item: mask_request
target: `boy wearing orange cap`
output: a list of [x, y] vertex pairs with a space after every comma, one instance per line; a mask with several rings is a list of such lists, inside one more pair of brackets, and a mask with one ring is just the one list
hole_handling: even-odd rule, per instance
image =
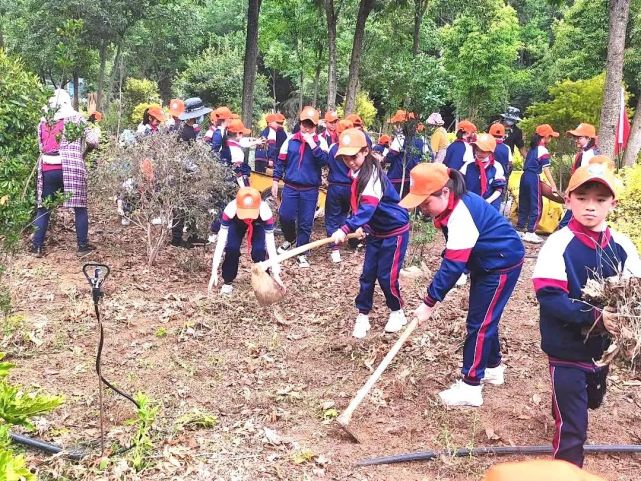
[[330, 146], [333, 144], [338, 143], [338, 136], [337, 127], [339, 120], [337, 112], [333, 111], [327, 111], [324, 116], [325, 128], [321, 135], [323, 136], [328, 146]]
[[558, 137], [559, 133], [555, 132], [549, 124], [538, 125], [531, 139], [530, 148], [524, 162], [523, 173], [520, 181], [517, 230], [524, 231], [523, 240], [532, 243], [540, 243], [544, 242], [535, 232], [542, 213], [542, 197], [539, 174], [544, 173], [553, 191], [558, 191], [550, 170], [551, 157], [547, 147], [552, 138]]
[[494, 153], [494, 158], [503, 168], [505, 175], [507, 181], [512, 170], [513, 158], [512, 152], [509, 146], [504, 143], [506, 133], [503, 124], [497, 122], [491, 125], [489, 129], [489, 134], [495, 138], [496, 142], [496, 147]]
[[345, 242], [347, 234], [351, 232], [368, 233], [369, 237], [366, 245], [363, 269], [360, 279], [360, 289], [355, 301], [359, 312], [354, 326], [353, 337], [364, 338], [370, 328], [369, 313], [372, 308], [375, 285], [377, 281], [384, 293], [387, 305], [391, 311], [384, 331], [391, 333], [399, 331], [407, 322], [402, 308], [403, 304], [399, 283], [399, 272], [403, 262], [409, 238], [409, 216], [406, 210], [399, 206], [399, 196], [384, 173], [376, 157], [372, 155], [364, 133], [359, 128], [346, 129], [341, 135], [336, 157], [341, 159], [349, 168], [352, 181], [350, 199], [352, 214], [332, 235], [335, 243], [340, 244]]
[[464, 120], [458, 123], [456, 134], [456, 140], [447, 147], [445, 157], [443, 161], [445, 166], [459, 171], [464, 164], [475, 161], [470, 143], [474, 138], [477, 128], [473, 123], [467, 120]]
[[232, 118], [232, 111], [227, 107], [222, 106], [211, 112], [210, 116], [214, 129], [211, 135], [211, 139], [212, 151], [219, 156], [221, 162], [227, 165], [231, 165], [231, 154], [225, 140], [227, 133], [227, 127]]
[[600, 308], [583, 301], [582, 290], [590, 279], [603, 279], [613, 276], [641, 276], [641, 260], [632, 242], [627, 237], [607, 227], [606, 216], [616, 207], [617, 181], [609, 165], [611, 161], [607, 156], [594, 156], [589, 164], [578, 168], [571, 177], [567, 189], [566, 204], [574, 215], [567, 226], [551, 235], [541, 249], [533, 272], [533, 283], [540, 306], [541, 349], [548, 355], [552, 385], [552, 405], [555, 422], [555, 431], [553, 439], [554, 457], [582, 466], [584, 454], [583, 447], [587, 439], [588, 409], [595, 409], [601, 405], [606, 389], [607, 366], [599, 368], [596, 364], [610, 344], [609, 332], [618, 331], [618, 315], [609, 308]]
[[180, 127], [181, 123], [179, 117], [185, 110], [185, 103], [180, 99], [172, 99], [169, 104], [169, 110], [170, 118], [166, 122], [167, 131], [171, 132], [178, 131]]
[[[228, 203], [223, 211], [220, 230], [214, 251], [212, 262], [212, 271], [208, 288], [210, 293], [214, 285], [218, 285], [218, 270], [223, 252], [225, 256], [222, 266], [222, 277], [224, 282], [220, 293], [228, 295], [233, 291], [232, 283], [237, 276], [242, 240], [247, 233], [247, 251], [251, 253], [252, 262], [260, 262], [265, 260], [267, 255], [271, 258], [276, 257], [276, 250], [274, 238], [273, 216], [269, 205], [261, 199], [260, 191], [250, 187], [240, 187], [235, 199]], [[277, 282], [282, 285], [280, 278], [280, 266], [276, 264], [270, 269]]]
[[[384, 161], [388, 166], [387, 175], [397, 191], [401, 196], [409, 190], [409, 173], [414, 166], [421, 162], [423, 153], [424, 144], [418, 136], [416, 132], [409, 132], [406, 126], [408, 121], [415, 119], [414, 113], [402, 110], [398, 110], [390, 119], [389, 122], [394, 124], [395, 134]], [[405, 142], [411, 133], [411, 143]]]
[[227, 136], [226, 144], [230, 151], [231, 165], [236, 177], [236, 181], [240, 187], [245, 187], [249, 186], [249, 177], [251, 174], [251, 170], [247, 162], [245, 162], [245, 155], [241, 145], [242, 138], [251, 134], [250, 130], [245, 128], [242, 120], [238, 119], [231, 120], [227, 128], [228, 138]]
[[[272, 196], [277, 199], [279, 182], [282, 178], [285, 184], [282, 194], [282, 198], [279, 214], [281, 227], [286, 241], [279, 247], [282, 251], [287, 250], [294, 242], [299, 246], [309, 243], [321, 182], [321, 168], [327, 163], [328, 149], [325, 139], [318, 135], [316, 130], [319, 120], [319, 113], [315, 108], [308, 106], [303, 108], [299, 115], [300, 125], [300, 130], [292, 135], [283, 143], [274, 169], [272, 189]], [[309, 262], [304, 254], [298, 257], [299, 266], [304, 268], [309, 267]]]
[[280, 123], [282, 114], [268, 114], [266, 117], [267, 127], [261, 133], [261, 138], [266, 139], [266, 145], [256, 150], [256, 172], [265, 172], [267, 168], [273, 168], [277, 159], [279, 151], [287, 137], [287, 135], [283, 127], [284, 117]]
[[379, 137], [377, 144], [372, 147], [372, 150], [381, 154], [383, 158], [387, 155], [391, 141], [391, 136], [384, 134]]
[[506, 180], [502, 165], [495, 161], [494, 153], [497, 146], [496, 140], [492, 135], [483, 133], [478, 136], [475, 141], [471, 142], [475, 159], [473, 163], [464, 164], [460, 171], [464, 177], [468, 191], [473, 192], [482, 197], [499, 211], [502, 193], [506, 185]]
[[362, 119], [356, 112], [351, 114], [347, 115], [345, 119], [351, 121], [354, 127], [362, 131], [364, 134], [369, 147], [372, 147], [373, 143], [366, 130]]
[[481, 406], [483, 402], [481, 383], [503, 385], [505, 367], [502, 363], [499, 340], [499, 320], [518, 280], [524, 258], [524, 246], [510, 223], [480, 196], [467, 191], [464, 180], [460, 172], [439, 163], [421, 163], [412, 170], [410, 192], [399, 205], [409, 209], [418, 207], [424, 215], [432, 216], [435, 227], [443, 230], [446, 240], [446, 247], [440, 267], [434, 276], [423, 301], [414, 312], [421, 323], [429, 318], [437, 302], [442, 302], [464, 272], [469, 270], [471, 279], [468, 314], [466, 320], [467, 330], [463, 354], [463, 379], [458, 381], [448, 389], [439, 393], [442, 402], [448, 406]]

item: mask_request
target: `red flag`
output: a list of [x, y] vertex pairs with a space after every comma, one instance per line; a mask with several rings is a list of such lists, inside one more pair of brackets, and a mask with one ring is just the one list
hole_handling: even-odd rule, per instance
[[625, 103], [625, 91], [623, 87], [621, 89], [620, 112], [617, 124], [615, 150], [615, 155], [619, 154], [626, 149], [628, 140], [630, 133], [630, 123], [627, 115]]

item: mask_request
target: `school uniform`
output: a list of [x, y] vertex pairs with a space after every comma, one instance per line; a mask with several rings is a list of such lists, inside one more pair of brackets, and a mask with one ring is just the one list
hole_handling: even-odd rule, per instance
[[266, 138], [267, 140], [267, 146], [256, 149], [255, 164], [255, 171], [264, 173], [268, 167], [273, 167], [277, 159], [281, 147], [283, 143], [287, 138], [287, 135], [282, 126], [275, 130], [267, 126], [261, 133], [261, 137]]
[[225, 141], [226, 133], [226, 129], [222, 126], [215, 129], [212, 135], [211, 143], [213, 152], [219, 155], [220, 162], [226, 165], [231, 165], [231, 153], [229, 147]]
[[551, 157], [548, 150], [545, 146], [540, 145], [535, 148], [529, 150], [524, 163], [524, 170], [520, 181], [518, 215], [517, 229], [525, 229], [529, 232], [534, 232], [540, 220], [542, 212], [542, 197], [540, 183], [540, 175], [545, 167], [549, 167], [551, 163]]
[[387, 306], [393, 311], [401, 310], [403, 304], [399, 283], [399, 272], [402, 266], [409, 239], [409, 216], [407, 210], [399, 206], [400, 197], [385, 174], [378, 178], [371, 178], [361, 194], [357, 196], [358, 173], [354, 174], [350, 173], [352, 180], [350, 202], [353, 213], [340, 228], [348, 234], [362, 227], [369, 235], [367, 241], [363, 269], [360, 279], [360, 289], [355, 301], [356, 306], [361, 314], [368, 314], [372, 308], [375, 284], [377, 280], [385, 296]]
[[330, 146], [333, 144], [338, 143], [339, 139], [339, 136], [337, 130], [331, 131], [329, 129], [325, 129], [321, 135], [325, 140], [328, 146]]
[[443, 162], [449, 169], [460, 170], [464, 164], [474, 161], [473, 150], [469, 143], [463, 139], [457, 139], [447, 147]]
[[[325, 224], [327, 236], [330, 236], [338, 229], [343, 226], [351, 208], [351, 191], [352, 179], [350, 175], [350, 170], [347, 166], [340, 158], [336, 158], [336, 153], [339, 147], [339, 143], [333, 143], [329, 149], [327, 165], [329, 169], [328, 178], [328, 186], [325, 204]], [[335, 244], [332, 248], [338, 248]]]
[[[400, 194], [402, 188], [403, 195], [409, 191], [410, 171], [422, 161], [423, 144], [417, 136], [413, 138], [411, 146], [406, 155], [405, 148], [405, 137], [402, 135], [398, 135], [393, 140], [384, 161], [388, 165], [387, 176], [395, 189]], [[405, 162], [405, 168], [403, 168], [403, 162]]]
[[[533, 282], [540, 308], [541, 349], [549, 356], [549, 366], [552, 385], [552, 409], [555, 422], [555, 432], [553, 440], [554, 457], [582, 466], [584, 454], [583, 447], [587, 439], [588, 408], [594, 409], [600, 406], [606, 389], [607, 368], [597, 367], [594, 361], [598, 361], [609, 346], [610, 339], [600, 319], [601, 311], [582, 300], [582, 290], [589, 279], [610, 277], [619, 274], [620, 268], [624, 275], [641, 276], [641, 264], [638, 253], [629, 238], [610, 229], [604, 224], [602, 232], [592, 232], [573, 218], [567, 226], [552, 234], [541, 248], [533, 274]], [[597, 325], [586, 338], [587, 333], [597, 320]]]
[[297, 246], [303, 245], [309, 242], [321, 183], [321, 168], [328, 162], [328, 147], [324, 139], [317, 134], [313, 135], [316, 146], [313, 150], [304, 140], [302, 134], [299, 132], [292, 135], [283, 143], [274, 168], [273, 181], [284, 180], [284, 186], [279, 214], [282, 229], [285, 239], [289, 242], [296, 240]]
[[[572, 175], [576, 170], [578, 168], [589, 164], [590, 159], [599, 154], [599, 152], [597, 148], [593, 146], [582, 150], [575, 155], [571, 169]], [[559, 223], [558, 230], [568, 225], [572, 217], [572, 212], [570, 209], [566, 209], [564, 216]]]
[[496, 191], [501, 194], [493, 200], [491, 205], [500, 211], [501, 198], [503, 191], [506, 187], [506, 180], [504, 171], [502, 165], [495, 160], [491, 153], [490, 158], [487, 162], [481, 162], [477, 161], [463, 165], [461, 172], [465, 179], [465, 183], [468, 190], [486, 199], [490, 198]]
[[499, 163], [502, 167], [505, 175], [506, 180], [508, 179], [512, 169], [512, 152], [507, 144], [504, 143], [503, 139], [496, 138], [496, 147], [494, 153], [494, 157], [495, 161]]
[[388, 147], [385, 145], [379, 144], [377, 144], [372, 147], [372, 151], [376, 152], [380, 154], [384, 157], [386, 157], [389, 151]]
[[227, 139], [226, 144], [229, 149], [232, 168], [236, 178], [236, 181], [240, 187], [249, 186], [249, 178], [251, 174], [251, 169], [249, 165], [245, 160], [245, 154], [240, 144], [236, 140]]
[[501, 362], [499, 335], [499, 320], [519, 277], [524, 258], [524, 247], [518, 235], [508, 221], [482, 198], [469, 191], [456, 201], [451, 193], [450, 202], [445, 212], [435, 218], [435, 226], [442, 229], [446, 239], [446, 247], [441, 265], [428, 288], [424, 302], [430, 307], [442, 301], [465, 270], [470, 272], [470, 294], [467, 321], [467, 334], [464, 346], [462, 375], [466, 384], [479, 385], [485, 374], [485, 369], [499, 366]]

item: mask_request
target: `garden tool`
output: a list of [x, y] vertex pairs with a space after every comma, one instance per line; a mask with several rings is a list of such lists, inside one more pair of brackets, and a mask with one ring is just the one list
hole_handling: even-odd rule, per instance
[[[253, 264], [251, 272], [251, 284], [259, 304], [263, 306], [267, 306], [281, 300], [285, 294], [285, 288], [277, 283], [266, 271], [272, 266], [278, 264], [287, 259], [303, 254], [309, 250], [329, 244], [334, 241], [330, 236], [295, 248], [268, 260]], [[358, 238], [359, 234], [354, 233], [347, 235], [347, 239]]]

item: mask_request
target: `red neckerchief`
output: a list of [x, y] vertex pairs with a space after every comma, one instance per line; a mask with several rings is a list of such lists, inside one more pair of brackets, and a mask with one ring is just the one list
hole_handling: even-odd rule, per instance
[[568, 227], [579, 241], [588, 247], [595, 250], [598, 246], [603, 250], [608, 244], [611, 237], [611, 232], [608, 226], [604, 231], [594, 231], [584, 226], [574, 218], [569, 221]]
[[251, 254], [252, 238], [253, 234], [254, 222], [253, 224], [254, 219], [250, 219], [248, 218], [246, 219], [242, 219], [243, 221], [247, 226], [247, 252], [249, 256]]
[[351, 186], [350, 203], [352, 211], [352, 215], [356, 213], [358, 206], [358, 197], [357, 193], [358, 181], [358, 177], [355, 177], [351, 169], [349, 172], [349, 176], [352, 180]]
[[[298, 166], [300, 170], [304, 154], [305, 148], [307, 144], [302, 135], [301, 131], [294, 133], [291, 138], [300, 142], [299, 153], [299, 161]], [[314, 134], [313, 137], [314, 142], [318, 145], [319, 141], [318, 134]]]
[[475, 163], [478, 168], [480, 173], [481, 189], [481, 196], [484, 196], [487, 191], [488, 187], [487, 174], [486, 169], [494, 164], [494, 157], [491, 153], [487, 162], [478, 161], [475, 157]]
[[458, 203], [458, 199], [455, 199], [454, 192], [450, 191], [447, 208], [440, 214], [434, 217], [433, 223], [436, 228], [441, 229], [446, 226], [450, 216], [452, 212]]
[[331, 131], [328, 129], [326, 129], [326, 135], [329, 136], [331, 143], [330, 141], [330, 145], [334, 143], [338, 142], [338, 133], [335, 131], [337, 130]]

